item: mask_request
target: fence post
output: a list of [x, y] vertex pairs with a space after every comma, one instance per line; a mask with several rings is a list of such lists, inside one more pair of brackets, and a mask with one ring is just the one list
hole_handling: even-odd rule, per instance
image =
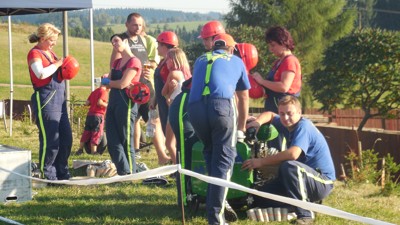
[[362, 158], [362, 145], [361, 141], [358, 141], [358, 148], [359, 162], [360, 169], [364, 168], [363, 167]]
[[385, 186], [385, 157], [383, 157], [382, 160], [382, 166], [381, 181], [381, 190], [384, 190]]

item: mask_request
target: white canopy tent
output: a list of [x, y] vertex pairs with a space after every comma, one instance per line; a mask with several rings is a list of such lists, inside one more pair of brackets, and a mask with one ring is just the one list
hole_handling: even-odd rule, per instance
[[[94, 88], [94, 60], [93, 37], [93, 8], [129, 8], [138, 7], [138, 1], [129, 0], [131, 1], [115, 0], [112, 1], [108, 0], [13, 0], [11, 1], [4, 1], [0, 2], [0, 16], [8, 16], [9, 50], [10, 83], [10, 128], [9, 133], [12, 137], [13, 105], [13, 75], [12, 46], [11, 23], [11, 17], [14, 15], [21, 15], [43, 13], [60, 12], [64, 12], [63, 21], [63, 28], [64, 32], [63, 39], [64, 46], [63, 53], [64, 56], [68, 55], [68, 30], [67, 15], [66, 11], [85, 9], [89, 9], [90, 19], [90, 47], [91, 63], [92, 91]], [[69, 82], [67, 82], [67, 97], [69, 101]]]

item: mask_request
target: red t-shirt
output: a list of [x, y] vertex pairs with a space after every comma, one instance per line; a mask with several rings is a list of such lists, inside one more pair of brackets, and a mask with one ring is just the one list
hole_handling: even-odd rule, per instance
[[89, 114], [100, 114], [104, 115], [106, 111], [106, 107], [99, 106], [97, 103], [98, 103], [99, 99], [100, 99], [104, 102], [108, 102], [108, 96], [109, 98], [108, 92], [105, 87], [100, 87], [96, 89], [89, 95], [89, 96], [87, 100], [90, 102]]
[[133, 69], [137, 71], [136, 75], [135, 76], [130, 83], [139, 82], [139, 80], [141, 75], [142, 65], [141, 67], [141, 62], [138, 58], [134, 57], [132, 57], [127, 61], [125, 65], [120, 65], [121, 61], [122, 58], [118, 59], [115, 60], [112, 67], [118, 70], [122, 70], [122, 73], [124, 73], [126, 69]]
[[51, 82], [52, 76], [49, 77], [45, 79], [39, 79], [34, 73], [29, 65], [29, 61], [35, 58], [40, 58], [42, 62], [43, 68], [45, 68], [49, 66], [51, 64], [55, 62], [56, 62], [56, 56], [54, 52], [50, 52], [52, 53], [52, 59], [51, 57], [52, 62], [49, 62], [49, 61], [41, 51], [35, 45], [29, 52], [27, 56], [27, 59], [30, 76], [32, 84], [35, 88], [42, 87]]
[[288, 71], [294, 72], [295, 74], [292, 84], [288, 91], [289, 94], [295, 94], [299, 92], [301, 88], [302, 77], [301, 72], [301, 68], [300, 64], [298, 60], [295, 56], [291, 55], [293, 56], [286, 57], [282, 62], [276, 72], [274, 76], [274, 81], [281, 81], [281, 77], [283, 72]]

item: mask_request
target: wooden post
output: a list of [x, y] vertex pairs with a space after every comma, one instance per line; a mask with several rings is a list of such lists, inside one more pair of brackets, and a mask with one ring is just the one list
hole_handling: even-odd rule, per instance
[[384, 190], [385, 186], [385, 158], [382, 158], [382, 166], [381, 181], [381, 190]]
[[81, 123], [81, 119], [79, 116], [78, 121], [77, 135], [78, 138], [80, 135]]
[[340, 178], [345, 181], [347, 180], [347, 178], [343, 164], [342, 163], [340, 164], [341, 168], [341, 173]]
[[362, 157], [362, 145], [361, 141], [358, 141], [358, 150], [359, 162], [359, 166], [361, 170], [363, 168]]

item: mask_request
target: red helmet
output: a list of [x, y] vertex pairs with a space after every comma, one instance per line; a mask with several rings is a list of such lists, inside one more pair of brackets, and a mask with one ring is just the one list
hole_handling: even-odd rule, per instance
[[245, 65], [248, 72], [256, 66], [258, 62], [258, 52], [255, 46], [251, 44], [247, 43], [238, 43], [236, 46], [236, 48], [239, 53], [242, 60]]
[[177, 35], [174, 32], [170, 31], [165, 31], [158, 35], [157, 40], [158, 42], [168, 44], [174, 46], [178, 46], [179, 44]]
[[263, 97], [265, 95], [265, 91], [262, 85], [258, 84], [252, 76], [248, 76], [251, 87], [249, 91], [249, 97], [253, 99], [257, 99]]
[[142, 83], [138, 82], [133, 82], [127, 89], [126, 87], [126, 92], [128, 96], [134, 103], [143, 104], [147, 103], [150, 99], [150, 90], [148, 86]]
[[214, 36], [218, 34], [226, 33], [225, 32], [225, 30], [221, 23], [218, 21], [214, 20], [207, 23], [203, 26], [200, 35], [199, 34], [198, 38], [202, 38], [202, 39]]
[[73, 78], [78, 74], [80, 67], [78, 62], [74, 57], [70, 56], [66, 56], [61, 67], [61, 75], [62, 79], [64, 79], [69, 80]]

